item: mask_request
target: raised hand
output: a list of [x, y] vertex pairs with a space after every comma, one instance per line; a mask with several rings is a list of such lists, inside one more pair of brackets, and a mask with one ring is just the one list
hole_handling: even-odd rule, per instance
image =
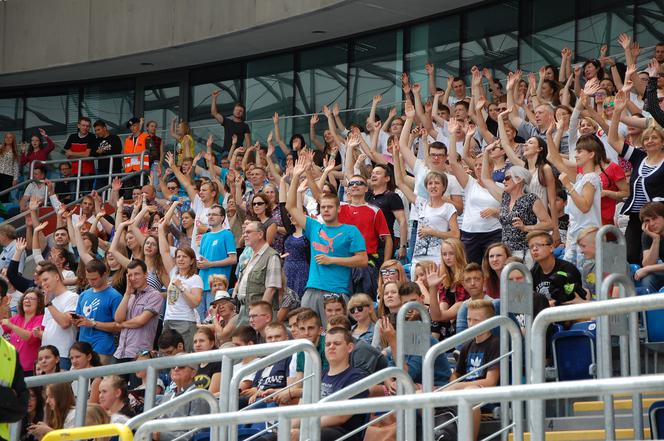
[[34, 211], [38, 210], [40, 204], [40, 200], [39, 199], [36, 195], [32, 195], [29, 200], [29, 202], [28, 207], [30, 211]]
[[627, 91], [621, 90], [615, 95], [614, 100], [614, 111], [622, 112], [622, 111], [626, 106], [629, 100], [627, 93]]
[[405, 102], [405, 106], [404, 110], [407, 117], [407, 118], [414, 119], [415, 115], [415, 110], [413, 104], [409, 101], [408, 100]]
[[519, 79], [515, 73], [509, 71], [506, 86], [506, 90], [511, 92], [514, 88]]
[[319, 119], [318, 114], [313, 114], [310, 119], [310, 124], [311, 126], [315, 126], [319, 121]]
[[491, 71], [487, 68], [483, 68], [482, 70], [482, 74], [487, 80], [491, 80], [493, 77]]
[[372, 100], [373, 104], [377, 104], [381, 102], [382, 100], [382, 95], [375, 95]]
[[631, 90], [633, 86], [633, 81], [628, 79], [626, 79], [621, 90], [626, 93], [629, 93]]
[[608, 52], [608, 46], [606, 45], [602, 45], [600, 49], [600, 58], [601, 58], [605, 57]]
[[361, 141], [361, 135], [358, 133], [351, 133], [347, 138], [347, 148], [351, 149], [355, 149], [356, 148], [360, 145]]
[[44, 230], [48, 225], [48, 222], [43, 222], [34, 228], [34, 233], [37, 233]]
[[453, 133], [457, 133], [455, 132], [459, 129], [460, 125], [456, 118], [452, 116], [449, 120], [448, 125], [448, 133], [452, 134]]
[[231, 139], [232, 143], [231, 141], [232, 146], [236, 146], [237, 144], [238, 138], [236, 134], [233, 134]]
[[117, 177], [115, 177], [112, 181], [112, 190], [115, 191], [120, 191], [123, 185], [122, 181]]
[[450, 89], [452, 88], [452, 84], [454, 80], [454, 76], [450, 75], [449, 75], [447, 79], [447, 88]]
[[47, 133], [46, 132], [43, 128], [39, 128], [38, 130], [41, 136], [45, 138], [47, 137]]
[[221, 91], [219, 90], [214, 90], [211, 95], [212, 97], [216, 98], [220, 95]]
[[279, 122], [279, 116], [278, 112], [275, 112], [272, 117], [273, 122], [276, 126]]
[[425, 65], [425, 70], [428, 76], [434, 75], [435, 71], [434, 65], [432, 63], [428, 63], [426, 64]]
[[583, 91], [587, 96], [591, 96], [595, 94], [600, 88], [600, 84], [598, 78], [594, 78], [585, 83]]
[[338, 117], [340, 113], [340, 106], [338, 102], [335, 102], [332, 107], [332, 112], [335, 117]]
[[444, 277], [440, 274], [436, 265], [433, 265], [425, 270], [425, 277], [427, 285], [431, 288], [437, 288], [443, 281]]
[[[328, 106], [326, 105], [324, 105], [322, 109], [323, 114], [327, 117], [329, 118], [331, 116], [331, 112]], [[375, 100], [375, 97], [374, 98]]]
[[212, 134], [209, 134], [209, 135], [206, 142], [206, 147], [209, 149], [211, 149], [214, 143], [214, 139]]
[[630, 53], [631, 55], [633, 60], [636, 60], [640, 54], [640, 46], [638, 42], [632, 42], [630, 46]]
[[392, 107], [389, 111], [388, 117], [392, 119], [397, 116], [397, 111], [396, 107]]
[[472, 66], [471, 70], [472, 80], [472, 85], [479, 86], [481, 85], [482, 80], [482, 76], [481, 72], [477, 66]]
[[627, 66], [625, 74], [625, 79], [627, 80], [631, 78], [633, 74], [637, 71], [636, 65], [635, 64], [631, 64]]
[[570, 49], [566, 47], [561, 50], [561, 57], [564, 58], [570, 58], [571, 56], [571, 49]]
[[478, 111], [482, 110], [486, 106], [487, 102], [486, 98], [483, 96], [481, 96], [476, 102], [475, 106], [475, 110]]
[[650, 61], [646, 70], [651, 78], [653, 77], [657, 77], [659, 73], [660, 65], [656, 58], [652, 58]]
[[412, 89], [413, 93], [418, 94], [420, 93], [421, 87], [419, 83], [416, 83], [412, 85]]
[[16, 246], [15, 244], [16, 250], [21, 252], [25, 250], [27, 246], [27, 243], [25, 238], [21, 237], [17, 237], [15, 240], [16, 242]]
[[624, 50], [628, 50], [629, 47], [631, 42], [631, 38], [626, 34], [624, 33], [620, 33], [617, 39], [620, 45]]
[[299, 156], [293, 169], [293, 175], [294, 177], [298, 177], [303, 173], [306, 171], [307, 165], [307, 161], [303, 154]]
[[165, 159], [168, 166], [173, 170], [175, 170], [175, 163], [173, 153], [169, 151], [170, 152], [166, 152]]

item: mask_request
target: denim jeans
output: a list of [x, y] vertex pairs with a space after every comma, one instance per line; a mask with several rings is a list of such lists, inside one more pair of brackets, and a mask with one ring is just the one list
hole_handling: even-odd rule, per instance
[[655, 293], [659, 291], [664, 285], [664, 272], [660, 271], [658, 272], [654, 272], [650, 273], [641, 280], [641, 286], [647, 288], [651, 293]]

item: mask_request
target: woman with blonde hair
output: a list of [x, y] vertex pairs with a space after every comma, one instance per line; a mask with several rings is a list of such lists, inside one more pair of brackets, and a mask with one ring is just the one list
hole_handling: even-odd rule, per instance
[[[18, 183], [19, 171], [19, 158], [16, 137], [15, 133], [7, 132], [4, 137], [2, 148], [0, 150], [0, 192], [7, 189]], [[8, 202], [11, 194], [7, 193], [0, 197], [0, 202]]]
[[177, 119], [174, 118], [171, 123], [170, 134], [172, 138], [176, 141], [177, 164], [181, 164], [184, 159], [189, 159], [195, 157], [195, 149], [193, 137], [191, 136], [189, 124], [183, 120], [177, 123]]
[[366, 341], [367, 343], [371, 344], [373, 338], [375, 323], [377, 318], [373, 308], [373, 301], [369, 295], [362, 293], [356, 293], [349, 300], [347, 307], [349, 315], [354, 319], [356, 323], [352, 328], [352, 333], [355, 338]]
[[384, 284], [390, 281], [406, 282], [407, 278], [403, 265], [397, 260], [393, 259], [389, 259], [384, 261], [380, 268], [378, 275], [378, 292], [381, 292]]
[[430, 295], [430, 307], [435, 303], [431, 300], [437, 297], [438, 301], [439, 313], [434, 306], [431, 312], [437, 317], [432, 320], [445, 322], [455, 320], [459, 308], [462, 302], [469, 297], [462, 285], [463, 275], [463, 271], [467, 264], [463, 243], [458, 239], [445, 239], [441, 247], [442, 261], [437, 272], [434, 267], [429, 270], [440, 275], [440, 282], [433, 285], [427, 283]]

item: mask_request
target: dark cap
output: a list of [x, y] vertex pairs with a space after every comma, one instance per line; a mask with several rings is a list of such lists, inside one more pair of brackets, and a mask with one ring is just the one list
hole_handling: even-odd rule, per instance
[[133, 124], [140, 123], [140, 119], [136, 117], [132, 117], [126, 124], [127, 128], [130, 128]]

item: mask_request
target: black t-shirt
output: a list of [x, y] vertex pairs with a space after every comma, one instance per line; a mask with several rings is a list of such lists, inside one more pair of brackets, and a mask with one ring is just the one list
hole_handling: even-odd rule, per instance
[[[362, 372], [352, 367], [351, 367], [336, 375], [329, 375], [327, 368], [323, 373], [321, 381], [321, 398], [323, 398], [361, 380], [364, 376]], [[364, 414], [355, 414], [350, 417], [348, 421], [341, 426], [347, 433], [359, 427], [365, 423], [366, 417]], [[365, 390], [352, 397], [353, 399], [360, 398], [364, 398], [368, 397], [368, 391]], [[361, 441], [361, 432], [349, 438], [352, 441]]]
[[224, 136], [224, 142], [223, 147], [226, 152], [230, 149], [232, 142], [232, 135], [237, 135], [237, 141], [238, 145], [242, 145], [244, 141], [245, 134], [250, 133], [250, 129], [248, 125], [243, 121], [239, 122], [235, 122], [232, 118], [232, 116], [226, 116], [223, 120], [222, 127], [223, 125], [225, 133]]
[[253, 382], [253, 386], [259, 390], [276, 389], [280, 389], [286, 387], [287, 383], [287, 379], [289, 372], [289, 366], [291, 362], [291, 356], [275, 363], [274, 365], [256, 372]]
[[[455, 369], [456, 375], [461, 376], [499, 357], [500, 353], [500, 340], [498, 336], [491, 334], [487, 339], [480, 343], [476, 343], [474, 339], [464, 345], [460, 351], [459, 360]], [[462, 381], [473, 381], [487, 378], [487, 371], [491, 369], [499, 369], [499, 363], [495, 363], [487, 368], [480, 369], [472, 373]]]
[[368, 193], [367, 202], [381, 209], [385, 217], [391, 235], [394, 237], [394, 230], [395, 218], [394, 211], [404, 210], [403, 202], [401, 198], [397, 193], [390, 191], [385, 191], [384, 193], [378, 194]]
[[[652, 238], [645, 233], [642, 233], [642, 250], [648, 250], [651, 248], [652, 244]], [[664, 261], [664, 246], [660, 245], [659, 250], [659, 255], [658, 259]]]
[[[96, 138], [94, 143], [91, 147], [91, 156], [98, 158], [97, 161], [97, 170], [99, 174], [105, 174], [109, 173], [110, 159], [106, 156], [122, 154], [123, 150], [122, 142], [117, 135], [110, 134], [104, 138]], [[119, 157], [113, 159], [113, 173], [121, 173], [123, 169], [123, 158]]]
[[209, 389], [211, 382], [212, 376], [216, 373], [221, 373], [221, 362], [212, 362], [201, 368], [200, 366], [194, 379], [194, 382], [197, 388], [202, 389]]
[[577, 293], [581, 298], [586, 299], [586, 293], [582, 286], [582, 279], [579, 271], [572, 263], [556, 258], [554, 267], [551, 273], [544, 273], [539, 263], [535, 263], [531, 271], [533, 280], [534, 291], [544, 295], [549, 299], [555, 300], [556, 305], [560, 305], [570, 300], [574, 299], [574, 293]]

